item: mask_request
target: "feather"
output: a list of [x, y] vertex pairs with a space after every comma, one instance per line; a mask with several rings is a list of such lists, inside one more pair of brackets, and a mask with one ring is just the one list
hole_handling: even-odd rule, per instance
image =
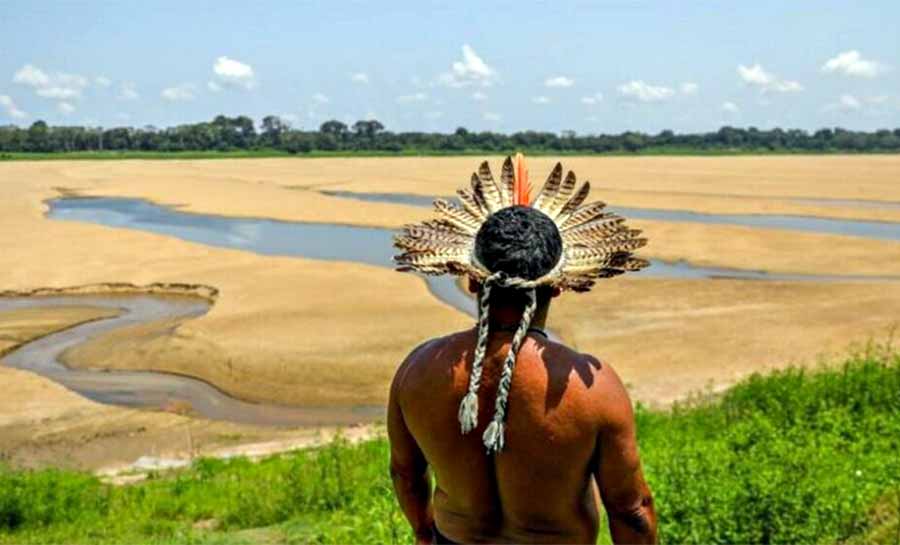
[[454, 251], [458, 249], [471, 249], [472, 241], [464, 242], [445, 240], [434, 238], [417, 238], [405, 236], [399, 236], [394, 239], [394, 246], [409, 252], [429, 252], [440, 253], [446, 251]]
[[402, 240], [417, 241], [435, 241], [450, 245], [470, 245], [474, 243], [474, 237], [466, 234], [461, 234], [455, 231], [439, 230], [432, 229], [420, 226], [413, 226], [405, 229], [394, 237], [394, 241], [395, 245], [399, 245], [398, 241]]
[[516, 156], [516, 174], [514, 178], [514, 189], [512, 193], [514, 197], [513, 201], [513, 205], [530, 206], [530, 188], [528, 180], [528, 172], [523, 154], [519, 153]]
[[512, 157], [507, 156], [502, 166], [501, 175], [501, 181], [500, 185], [507, 198], [507, 205], [512, 205], [515, 194], [515, 175]]
[[[629, 232], [628, 226], [624, 225], [625, 219], [617, 216], [609, 218], [596, 219], [590, 222], [568, 229], [562, 233], [563, 240], [567, 242], [578, 242], [580, 241], [589, 242], [619, 235]], [[638, 231], [632, 234], [635, 236], [641, 232]]]
[[495, 212], [506, 206], [502, 186], [497, 184], [492, 175], [488, 162], [484, 161], [480, 166], [477, 175], [482, 195], [487, 206], [491, 213]]
[[414, 227], [418, 227], [436, 231], [452, 233], [469, 237], [474, 236], [466, 229], [461, 229], [453, 224], [442, 219], [431, 219], [433, 220], [428, 220], [416, 225], [406, 226], [405, 230]]
[[615, 213], [604, 212], [606, 205], [603, 201], [597, 201], [579, 208], [572, 213], [563, 221], [559, 225], [560, 231], [564, 231], [599, 218], [601, 219], [619, 217]]
[[625, 240], [616, 240], [597, 242], [590, 246], [569, 246], [565, 248], [566, 267], [575, 267], [582, 263], [595, 262], [607, 264], [612, 257], [617, 254], [624, 253], [630, 256], [630, 252], [639, 248], [646, 244], [646, 239], [638, 238]]
[[574, 196], [565, 203], [555, 218], [558, 225], [561, 225], [574, 211], [578, 209], [587, 197], [590, 191], [590, 186], [589, 182], [585, 182], [579, 189]]
[[623, 265], [623, 269], [627, 271], [638, 271], [649, 266], [650, 262], [644, 259], [633, 257], [629, 257]]
[[563, 239], [565, 243], [573, 246], [594, 247], [601, 245], [608, 247], [612, 247], [618, 244], [630, 245], [634, 241], [645, 240], [644, 244], [639, 245], [643, 246], [647, 240], [638, 238], [637, 235], [626, 228], [625, 230], [618, 233], [608, 234], [589, 234]]
[[484, 210], [487, 215], [488, 215], [492, 212], [486, 202], [481, 186], [480, 180], [477, 174], [473, 172], [470, 184], [471, 184], [473, 198], [478, 202], [480, 207]]
[[412, 251], [406, 252], [394, 258], [398, 265], [403, 266], [411, 266], [419, 270], [420, 267], [446, 267], [449, 262], [467, 263], [470, 258], [470, 251], [466, 248], [445, 248], [438, 251]]
[[556, 218], [571, 197], [576, 184], [576, 177], [573, 171], [569, 171], [564, 180], [559, 187], [551, 201], [545, 206], [547, 214], [552, 218]]
[[562, 177], [562, 165], [558, 162], [548, 177], [544, 185], [535, 200], [533, 206], [546, 214], [552, 218], [553, 216], [551, 209], [557, 194], [560, 188]]
[[465, 210], [458, 207], [443, 199], [436, 199], [434, 203], [435, 208], [443, 220], [453, 225], [464, 232], [475, 235], [479, 229], [482, 222]]
[[482, 221], [484, 221], [490, 213], [483, 209], [480, 202], [475, 197], [472, 190], [460, 189], [457, 190], [457, 194], [465, 210]]

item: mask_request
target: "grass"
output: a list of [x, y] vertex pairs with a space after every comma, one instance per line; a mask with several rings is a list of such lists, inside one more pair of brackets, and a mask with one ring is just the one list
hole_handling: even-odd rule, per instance
[[[793, 369], [747, 379], [717, 398], [696, 398], [664, 413], [638, 408], [639, 439], [648, 479], [653, 488], [659, 513], [661, 541], [671, 543], [900, 543], [900, 354], [874, 348], [848, 358], [840, 367], [810, 371]], [[384, 438], [353, 445], [340, 440], [325, 447], [276, 456], [255, 464], [243, 459], [198, 461], [188, 470], [154, 477], [140, 485], [110, 487], [89, 474], [55, 470], [26, 471], [0, 470], [0, 542], [133, 543], [406, 543], [412, 538], [393, 498], [387, 471], [388, 447]]]
[[[461, 156], [505, 155], [524, 150], [420, 150], [410, 149], [397, 152], [391, 151], [364, 150], [326, 151], [318, 150], [305, 153], [291, 154], [285, 151], [274, 149], [254, 149], [249, 150], [209, 151], [87, 151], [65, 152], [0, 152], [0, 162], [7, 161], [88, 160], [187, 160], [210, 159], [271, 158], [293, 157], [298, 158], [387, 157], [438, 157]], [[809, 150], [784, 150], [723, 148], [713, 149], [666, 147], [647, 147], [636, 152], [620, 151], [601, 152], [579, 151], [564, 151], [549, 149], [524, 149], [528, 155], [541, 156], [589, 156], [593, 155], [612, 156], [743, 156], [766, 155], [803, 155], [890, 154], [895, 152], [832, 150], [815, 151]]]

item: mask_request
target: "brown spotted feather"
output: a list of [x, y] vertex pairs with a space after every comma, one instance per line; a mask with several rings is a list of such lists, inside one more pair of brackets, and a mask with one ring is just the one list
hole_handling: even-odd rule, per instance
[[485, 202], [490, 212], [492, 213], [505, 207], [503, 192], [500, 185], [495, 181], [487, 161], [480, 165], [477, 175], [479, 182], [478, 181]]
[[502, 166], [500, 186], [505, 196], [506, 206], [512, 205], [515, 188], [515, 178], [513, 161], [511, 157], [507, 156]]
[[532, 206], [540, 210], [552, 218], [554, 217], [550, 212], [553, 203], [559, 190], [562, 179], [562, 164], [558, 162], [551, 172]]

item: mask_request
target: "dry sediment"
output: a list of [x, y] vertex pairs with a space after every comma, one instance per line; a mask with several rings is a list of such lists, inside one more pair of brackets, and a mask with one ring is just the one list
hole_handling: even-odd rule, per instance
[[[360, 159], [0, 163], [0, 289], [18, 292], [96, 286], [158, 286], [162, 292], [177, 284], [208, 287], [204, 294], [217, 302], [207, 315], [177, 326], [172, 334], [159, 334], [159, 324], [113, 332], [67, 354], [70, 365], [171, 371], [199, 377], [240, 398], [286, 403], [328, 405], [383, 403], [392, 371], [413, 346], [427, 338], [472, 325], [469, 318], [435, 301], [420, 278], [366, 265], [258, 255], [196, 244], [149, 233], [44, 218], [45, 200], [60, 195], [59, 187], [78, 194], [137, 197], [180, 206], [187, 211], [226, 215], [392, 227], [426, 218], [428, 210], [401, 205], [350, 201], [292, 187], [446, 195], [456, 189], [479, 161], [468, 158]], [[898, 319], [899, 297], [897, 283], [770, 283], [729, 280], [703, 281], [623, 278], [601, 283], [591, 294], [561, 297], [552, 309], [550, 326], [568, 341], [613, 363], [642, 401], [665, 402], [708, 384], [722, 386], [748, 373], [790, 363], [813, 362], [824, 352], [841, 352], [851, 343], [881, 338]], [[900, 221], [900, 209], [810, 205], [789, 200], [795, 197], [900, 201], [900, 156], [851, 157], [653, 158], [564, 158], [564, 164], [605, 189], [595, 195], [618, 205], [672, 208], [724, 213], [778, 213]], [[645, 256], [717, 266], [817, 274], [900, 275], [900, 243], [732, 226], [635, 222], [652, 240]], [[43, 380], [19, 371], [0, 369], [10, 385]], [[538, 157], [529, 163], [535, 180], [552, 165], [552, 159]], [[118, 417], [98, 412], [98, 422]]]

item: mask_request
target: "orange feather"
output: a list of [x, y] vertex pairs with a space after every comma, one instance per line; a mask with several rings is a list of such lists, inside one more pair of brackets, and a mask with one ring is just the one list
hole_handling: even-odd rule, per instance
[[524, 154], [518, 153], [516, 156], [516, 172], [514, 184], [514, 200], [513, 204], [525, 206], [530, 206], [530, 187], [528, 181], [528, 171], [525, 164]]

